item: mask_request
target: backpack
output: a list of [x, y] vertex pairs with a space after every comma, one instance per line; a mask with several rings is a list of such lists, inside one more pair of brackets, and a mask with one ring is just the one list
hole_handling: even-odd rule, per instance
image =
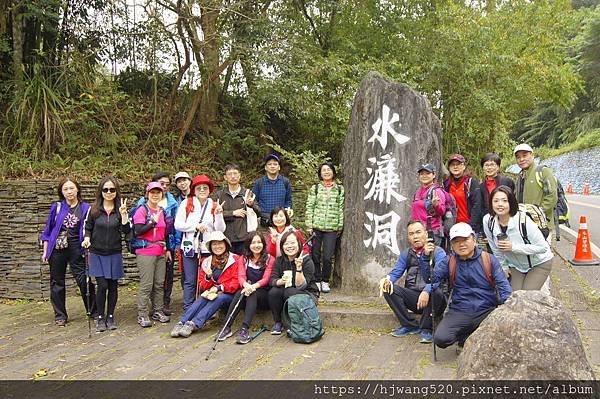
[[523, 214], [527, 216], [533, 220], [539, 228], [545, 239], [549, 236], [550, 231], [545, 213], [543, 211], [538, 205], [532, 204], [527, 204], [519, 203], [519, 212], [521, 213], [520, 222], [521, 235], [526, 239], [526, 235], [525, 220]]
[[[136, 254], [136, 250], [145, 248], [155, 243], [144, 239], [137, 238], [134, 231], [133, 222], [133, 218], [135, 214], [140, 207], [144, 207], [146, 210], [146, 217], [145, 224], [149, 223], [152, 216], [149, 208], [145, 202], [135, 206], [129, 211], [128, 216], [132, 227], [129, 233], [125, 237], [126, 246], [129, 253]], [[164, 215], [164, 208], [163, 213]]]
[[285, 302], [282, 315], [284, 324], [289, 327], [288, 335], [294, 342], [307, 344], [319, 340], [325, 333], [320, 315], [317, 309], [316, 304], [312, 296], [308, 294], [297, 294], [288, 298]]
[[[481, 251], [482, 265], [483, 270], [486, 277], [491, 287], [495, 290], [497, 302], [500, 303], [500, 297], [498, 291], [496, 287], [495, 281], [492, 275], [492, 269], [491, 258], [489, 253], [485, 251]], [[448, 262], [449, 277], [448, 282], [448, 287], [452, 293], [457, 267], [457, 261], [455, 255], [451, 255]]]
[[[451, 228], [456, 222], [458, 210], [454, 196], [447, 191], [443, 187], [438, 184], [434, 183], [427, 191], [425, 198], [425, 206], [428, 215], [432, 216], [435, 215], [432, 204], [433, 193], [436, 188], [440, 188], [443, 194], [446, 208], [445, 214], [441, 216], [444, 235], [445, 237], [449, 237], [449, 232]], [[413, 203], [416, 199], [416, 192], [413, 201]]]
[[[558, 179], [554, 175], [553, 177], [557, 186], [557, 198], [558, 198], [556, 206], [554, 210], [554, 214], [559, 224], [564, 224], [568, 227], [570, 227], [569, 221], [570, 217], [570, 211], [567, 199], [562, 185]], [[543, 165], [538, 165], [536, 169], [535, 175], [537, 184], [542, 188], [544, 194], [549, 194], [549, 182], [543, 178], [542, 169], [548, 167]]]

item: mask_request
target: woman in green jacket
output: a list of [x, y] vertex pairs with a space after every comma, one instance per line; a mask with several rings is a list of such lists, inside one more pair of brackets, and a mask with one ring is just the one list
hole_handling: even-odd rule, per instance
[[330, 291], [329, 282], [336, 245], [343, 228], [344, 196], [344, 187], [335, 181], [336, 175], [335, 166], [330, 162], [323, 162], [318, 170], [319, 183], [315, 184], [309, 191], [306, 207], [306, 226], [309, 231], [309, 235], [313, 235], [312, 257], [315, 268], [315, 274], [317, 285], [322, 292], [326, 293]]

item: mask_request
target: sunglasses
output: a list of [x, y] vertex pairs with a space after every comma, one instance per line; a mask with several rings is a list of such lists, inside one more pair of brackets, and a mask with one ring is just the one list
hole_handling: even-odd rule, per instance
[[104, 193], [114, 193], [116, 192], [116, 188], [112, 187], [114, 188], [103, 188], [102, 191]]

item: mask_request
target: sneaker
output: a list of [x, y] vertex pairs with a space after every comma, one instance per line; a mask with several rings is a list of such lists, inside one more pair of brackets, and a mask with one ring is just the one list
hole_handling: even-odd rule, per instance
[[422, 330], [420, 333], [420, 338], [421, 336], [420, 343], [426, 343], [424, 344], [431, 343], [432, 343], [433, 339], [432, 333], [431, 332], [426, 330]]
[[106, 320], [106, 323], [107, 329], [111, 330], [115, 330], [117, 329], [117, 325], [115, 321], [114, 317], [115, 316], [109, 315]]
[[246, 344], [250, 342], [251, 340], [248, 329], [244, 327], [242, 327], [238, 335], [236, 342], [239, 344]]
[[280, 322], [276, 322], [272, 328], [271, 331], [271, 335], [281, 335], [282, 331], [282, 323]]
[[180, 321], [175, 325], [170, 334], [171, 337], [175, 338], [179, 337], [184, 324]]
[[418, 327], [406, 327], [402, 326], [392, 331], [391, 335], [395, 337], [401, 337], [420, 333], [420, 328]]
[[152, 319], [161, 323], [166, 323], [170, 321], [170, 317], [164, 314], [165, 313], [161, 310], [157, 311], [155, 311], [152, 315]]
[[218, 341], [223, 341], [232, 336], [233, 334], [233, 333], [230, 327], [225, 327], [221, 333], [218, 338]]
[[101, 318], [100, 316], [96, 318], [96, 332], [102, 332], [106, 331], [107, 327], [106, 321], [102, 316]]
[[146, 316], [138, 316], [138, 323], [141, 327], [145, 328], [150, 327], [153, 325], [152, 321]]
[[195, 324], [191, 321], [187, 321], [182, 327], [179, 332], [179, 336], [186, 338], [190, 336], [196, 328]]
[[163, 313], [167, 316], [171, 316], [173, 312], [172, 311], [170, 308], [170, 305], [165, 305], [163, 308]]
[[64, 319], [57, 319], [56, 321], [55, 319], [55, 324], [60, 327], [65, 327], [67, 323], [68, 322]]
[[321, 290], [323, 293], [327, 293], [331, 291], [330, 287], [328, 282], [321, 282]]
[[322, 283], [320, 282], [316, 282], [316, 286], [317, 285], [319, 291], [321, 292], [322, 290]]

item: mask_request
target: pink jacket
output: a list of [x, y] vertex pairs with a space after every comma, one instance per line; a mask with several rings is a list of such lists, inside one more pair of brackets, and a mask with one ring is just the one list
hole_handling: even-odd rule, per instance
[[[425, 187], [421, 186], [415, 193], [411, 208], [411, 219], [421, 221], [426, 224], [428, 215], [426, 207], [426, 200], [427, 192], [430, 186]], [[441, 187], [436, 187], [434, 192], [440, 200], [438, 206], [433, 208], [435, 213], [431, 218], [431, 226], [434, 231], [438, 231], [443, 229], [442, 224], [442, 216], [444, 215], [446, 208], [445, 199], [445, 195]]]

